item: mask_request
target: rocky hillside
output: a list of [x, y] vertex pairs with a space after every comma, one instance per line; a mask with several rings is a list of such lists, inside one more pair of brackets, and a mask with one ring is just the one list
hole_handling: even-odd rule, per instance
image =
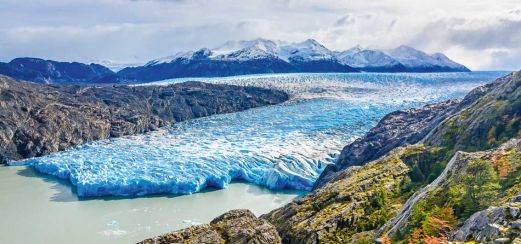
[[428, 145], [443, 146], [453, 150], [476, 151], [493, 148], [498, 146], [511, 138], [517, 137], [521, 137], [521, 72], [514, 72], [513, 74], [503, 77], [488, 85], [477, 89], [466, 97], [476, 96], [476, 94], [482, 94], [477, 101], [466, 106], [460, 109], [457, 114], [445, 121], [424, 140]]
[[338, 174], [349, 167], [356, 165], [362, 165], [372, 160], [375, 160], [389, 152], [393, 149], [408, 144], [413, 144], [418, 142], [422, 139], [436, 126], [442, 121], [453, 113], [460, 105], [460, 101], [449, 101], [425, 106], [421, 108], [415, 108], [393, 112], [387, 115], [373, 128], [363, 137], [356, 140], [352, 143], [343, 148], [337, 162], [326, 167], [315, 184], [314, 189], [319, 188], [332, 179]]
[[376, 241], [384, 243], [442, 243], [450, 241], [471, 241], [505, 243], [520, 241], [521, 229], [520, 209], [521, 179], [521, 130], [520, 125], [521, 105], [521, 72], [515, 72], [490, 84], [473, 90], [461, 101], [451, 101], [418, 109], [391, 113], [363, 138], [344, 148], [338, 168], [324, 171], [320, 184], [311, 193], [261, 217], [275, 226], [283, 243], [372, 243]]
[[90, 141], [145, 132], [180, 121], [215, 114], [233, 112], [261, 106], [280, 103], [288, 99], [287, 93], [259, 88], [209, 84], [198, 82], [189, 82], [165, 86], [131, 87], [127, 86], [105, 87], [70, 86], [57, 86], [41, 85], [17, 80], [0, 75], [0, 162], [44, 155]]
[[[471, 153], [459, 152], [454, 155], [441, 175], [434, 181], [416, 192], [404, 205], [398, 214], [381, 228], [375, 235], [389, 236], [396, 240], [410, 239], [423, 240], [429, 239], [443, 241], [451, 239], [459, 241], [494, 241], [498, 238], [507, 238], [509, 242], [521, 234], [516, 228], [509, 229], [512, 223], [519, 220], [519, 207], [517, 195], [521, 194], [521, 183], [519, 175], [521, 171], [521, 140], [514, 139], [493, 150], [483, 151]], [[492, 205], [512, 210], [511, 214], [505, 213], [500, 217], [496, 207], [491, 207], [487, 210], [482, 210]], [[494, 226], [494, 221], [500, 224]]]
[[400, 199], [400, 182], [406, 177], [410, 169], [404, 161], [406, 155], [417, 148], [400, 148], [387, 156], [362, 166], [353, 166], [339, 174], [324, 186], [297, 200], [281, 208], [262, 216], [276, 226], [284, 243], [346, 243], [360, 239], [369, 238], [362, 232], [369, 231], [382, 224], [399, 209]]

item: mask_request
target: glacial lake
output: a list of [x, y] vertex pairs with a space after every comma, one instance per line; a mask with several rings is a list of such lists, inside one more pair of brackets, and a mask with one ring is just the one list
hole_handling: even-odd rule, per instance
[[305, 193], [301, 191], [272, 191], [256, 185], [243, 183], [232, 183], [224, 190], [213, 189], [191, 195], [173, 196], [160, 196], [133, 198], [100, 198], [80, 201], [67, 182], [61, 181], [38, 174], [33, 169], [23, 166], [6, 167], [0, 165], [0, 243], [18, 244], [33, 243], [99, 243], [134, 243], [138, 241], [174, 230], [184, 228], [194, 224], [209, 223], [212, 219], [229, 210], [241, 208], [249, 209], [258, 216], [278, 207]]
[[[244, 86], [250, 85], [285, 90], [292, 98], [283, 104], [258, 108], [236, 113], [217, 115], [183, 122], [146, 134], [92, 142], [43, 157], [13, 163], [18, 166], [0, 168], [0, 202], [3, 216], [0, 220], [0, 243], [46, 242], [53, 239], [55, 243], [78, 242], [92, 243], [115, 242], [128, 243], [198, 223], [205, 223], [227, 210], [235, 208], [248, 208], [258, 215], [284, 204], [309, 190], [326, 165], [335, 162], [342, 147], [365, 133], [389, 112], [462, 97], [473, 88], [490, 82], [508, 72], [491, 72], [404, 74], [279, 74], [210, 78], [189, 78], [168, 80], [143, 85], [163, 85], [193, 80]], [[135, 198], [115, 198], [110, 195], [131, 196]], [[79, 201], [78, 195], [91, 198]], [[47, 233], [45, 237], [34, 233]], [[167, 195], [148, 196], [160, 193]]]

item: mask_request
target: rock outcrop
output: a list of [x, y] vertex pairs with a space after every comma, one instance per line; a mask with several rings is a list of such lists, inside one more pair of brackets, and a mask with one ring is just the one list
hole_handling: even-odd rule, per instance
[[521, 196], [519, 193], [517, 196], [501, 206], [497, 207], [489, 207], [488, 209], [480, 211], [474, 214], [468, 219], [452, 234], [451, 239], [454, 241], [464, 242], [468, 240], [473, 240], [483, 243], [487, 242], [504, 243], [521, 243]]
[[152, 238], [139, 242], [141, 244], [171, 244], [175, 243], [198, 244], [203, 244], [224, 243], [224, 241], [217, 231], [207, 224], [192, 226], [188, 228], [173, 232]]
[[193, 226], [182, 230], [176, 231], [160, 236], [145, 240], [139, 243], [148, 244], [179, 243], [194, 243], [207, 244], [222, 243], [245, 244], [260, 244], [265, 243], [273, 244], [282, 243], [275, 227], [267, 221], [258, 218], [248, 210], [239, 209], [230, 211], [212, 220], [210, 224], [206, 224], [197, 226]]
[[288, 100], [288, 95], [283, 92], [259, 88], [209, 84], [198, 82], [189, 82], [165, 86], [154, 86], [132, 87], [126, 86], [104, 87], [72, 86], [51, 86], [19, 81], [0, 75], [0, 161], [3, 162], [44, 155], [95, 140], [147, 132], [173, 123], [214, 114], [234, 112], [256, 107], [280, 103]]

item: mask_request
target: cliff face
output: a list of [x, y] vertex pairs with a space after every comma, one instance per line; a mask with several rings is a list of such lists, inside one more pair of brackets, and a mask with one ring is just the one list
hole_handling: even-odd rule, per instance
[[501, 243], [509, 242], [516, 243], [521, 243], [521, 194], [518, 193], [515, 197], [512, 198], [509, 202], [477, 212], [470, 217], [458, 228], [451, 234], [451, 240], [462, 242], [468, 240], [474, 240], [480, 242], [488, 242], [495, 241]]
[[189, 82], [161, 87], [157, 86], [137, 87], [120, 86], [114, 87], [58, 86], [42, 85], [15, 80], [4, 76], [0, 76], [0, 162], [44, 155], [90, 141], [145, 132], [180, 121], [215, 114], [233, 112], [261, 106], [280, 103], [288, 99], [288, 95], [282, 92], [258, 88], [208, 84], [199, 82]]
[[374, 243], [376, 239], [384, 243], [441, 243], [449, 241], [511, 242], [519, 239], [521, 226], [519, 196], [521, 189], [521, 140], [514, 138], [521, 138], [521, 73], [515, 72], [488, 85], [474, 89], [460, 102], [448, 102], [429, 106], [419, 109], [392, 113], [385, 118], [363, 138], [344, 148], [337, 168], [326, 170], [315, 190], [307, 195], [260, 217], [275, 225], [283, 243]]

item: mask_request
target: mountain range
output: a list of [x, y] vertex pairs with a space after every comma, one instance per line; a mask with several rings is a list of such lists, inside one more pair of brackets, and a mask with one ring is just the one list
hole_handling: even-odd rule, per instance
[[181, 77], [217, 77], [239, 75], [267, 73], [298, 73], [335, 72], [339, 73], [360, 72], [465, 72], [470, 70], [464, 66], [453, 61], [443, 54], [437, 53], [431, 55], [407, 46], [402, 46], [389, 50], [380, 50], [363, 48], [358, 46], [345, 51], [334, 51], [330, 50], [315, 40], [311, 39], [298, 43], [291, 43], [261, 39], [245, 41], [230, 41], [214, 49], [203, 48], [193, 51], [180, 52], [174, 55], [152, 60], [141, 66], [127, 67], [115, 72], [100, 64], [86, 64], [75, 62], [60, 62], [35, 58], [17, 58], [7, 63], [0, 63], [0, 73], [16, 78], [40, 83], [55, 84], [73, 83], [78, 84], [95, 84], [148, 82]]

